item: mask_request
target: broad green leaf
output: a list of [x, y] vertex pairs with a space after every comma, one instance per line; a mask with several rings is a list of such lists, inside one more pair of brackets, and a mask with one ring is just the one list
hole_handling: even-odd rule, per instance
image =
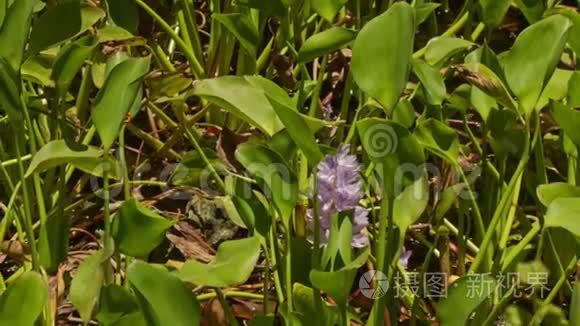
[[408, 128], [414, 125], [416, 117], [416, 113], [412, 104], [408, 99], [402, 99], [397, 105], [394, 109], [394, 111], [391, 116], [392, 120]]
[[306, 40], [300, 49], [298, 55], [298, 62], [309, 62], [318, 57], [326, 55], [338, 50], [344, 47], [354, 40], [357, 34], [356, 32], [350, 29], [339, 27], [333, 27], [329, 29], [313, 35]]
[[8, 61], [1, 57], [0, 58], [0, 108], [8, 114], [12, 119], [19, 120], [22, 116], [22, 106], [20, 97], [21, 85], [18, 75], [13, 69]]
[[452, 207], [455, 202], [457, 201], [457, 197], [461, 194], [465, 187], [464, 183], [458, 183], [458, 184], [450, 186], [443, 191], [436, 205], [435, 210], [435, 220], [440, 221]]
[[[441, 324], [447, 326], [465, 326], [473, 310], [479, 306], [483, 302], [492, 294], [495, 288], [495, 279], [486, 274], [469, 274], [458, 279], [449, 287], [447, 296], [440, 301], [437, 307], [437, 315]], [[472, 284], [476, 284], [477, 291], [474, 291]]]
[[53, 57], [48, 55], [37, 55], [29, 58], [25, 60], [21, 67], [21, 76], [23, 80], [28, 80], [46, 87], [54, 87], [54, 83], [50, 78], [53, 62]]
[[281, 130], [283, 126], [266, 95], [263, 90], [252, 85], [245, 77], [229, 76], [222, 77], [202, 80], [195, 84], [195, 88], [193, 94], [201, 97], [220, 106], [225, 110], [244, 120], [253, 126], [261, 130], [265, 133], [270, 136]]
[[77, 310], [81, 318], [86, 322], [90, 320], [94, 309], [99, 300], [102, 286], [104, 281], [104, 267], [105, 263], [110, 257], [110, 253], [100, 250], [88, 257], [81, 263], [73, 277], [68, 298]]
[[156, 99], [162, 97], [174, 97], [179, 95], [183, 91], [189, 87], [192, 83], [192, 79], [186, 76], [185, 74], [177, 72], [173, 72], [154, 77], [146, 79], [146, 85], [148, 86], [149, 94], [149, 98]]
[[323, 157], [323, 156], [319, 148], [314, 134], [311, 130], [305, 119], [303, 117], [299, 112], [285, 105], [275, 102], [272, 105], [278, 116], [286, 128], [290, 136], [299, 149], [302, 151], [308, 160], [308, 164], [313, 168]]
[[13, 71], [18, 71], [22, 62], [24, 50], [28, 37], [32, 15], [33, 0], [19, 0], [11, 2], [13, 3], [8, 8], [3, 23], [0, 28], [0, 57], [7, 61], [7, 62]]
[[108, 8], [109, 16], [111, 20], [115, 25], [120, 27], [134, 34], [138, 33], [139, 18], [139, 14], [137, 6], [134, 0], [106, 0]]
[[[414, 9], [409, 5], [403, 2], [397, 2], [389, 10], [373, 19], [364, 26], [355, 40], [351, 67], [355, 81], [361, 89], [380, 103], [387, 111], [391, 111], [396, 104], [407, 83], [415, 31]], [[389, 37], [385, 37], [385, 31], [394, 31], [398, 32], [389, 34]]]
[[412, 64], [413, 70], [415, 74], [419, 79], [422, 84], [427, 102], [431, 105], [441, 105], [444, 100], [446, 99], [447, 95], [445, 84], [443, 78], [438, 70], [422, 61], [415, 60]]
[[429, 64], [435, 66], [445, 61], [454, 55], [470, 48], [474, 45], [474, 43], [460, 38], [452, 37], [439, 37], [431, 40], [427, 45], [425, 55], [425, 61]]
[[347, 0], [317, 0], [310, 3], [312, 7], [318, 14], [329, 22], [333, 22], [335, 17], [339, 10], [343, 7]]
[[422, 177], [418, 178], [415, 182], [401, 190], [394, 192], [399, 194], [395, 199], [393, 203], [393, 221], [398, 228], [402, 238], [400, 239], [404, 239], [404, 235], [408, 228], [410, 226], [417, 221], [426, 208], [429, 200], [429, 191], [426, 174], [425, 172]]
[[451, 128], [442, 122], [433, 119], [429, 119], [420, 123], [416, 128], [414, 134], [416, 138], [425, 148], [441, 158], [447, 161], [450, 165], [457, 166], [459, 159], [459, 149], [460, 145], [458, 137], [454, 129]]
[[[424, 168], [425, 157], [423, 149], [414, 136], [404, 127], [394, 122], [376, 118], [370, 118], [358, 121], [356, 127], [364, 149], [369, 158], [376, 164], [376, 169], [382, 174], [384, 191], [394, 192], [395, 186], [399, 189], [404, 186], [422, 176]], [[395, 185], [396, 176], [398, 179]]]
[[286, 225], [288, 224], [298, 198], [298, 194], [297, 179], [293, 171], [284, 163], [284, 159], [276, 153], [264, 146], [255, 144], [246, 143], [238, 146], [235, 155], [238, 160], [254, 178], [258, 181], [260, 186], [268, 198], [271, 198]]
[[256, 27], [248, 15], [241, 14], [236, 13], [234, 14], [215, 14], [211, 16], [225, 26], [238, 40], [243, 49], [249, 54], [251, 58], [255, 58], [257, 54], [257, 47], [258, 47], [260, 38]]
[[556, 121], [559, 125], [562, 131], [564, 131], [567, 137], [569, 137], [576, 146], [580, 146], [580, 128], [578, 128], [580, 121], [580, 111], [575, 110], [567, 107], [559, 102], [553, 102], [553, 116]]
[[548, 207], [545, 217], [545, 227], [561, 227], [569, 231], [577, 237], [580, 237], [580, 198], [561, 197], [553, 200]]
[[14, 326], [30, 326], [35, 325], [37, 319], [42, 313], [45, 306], [48, 302], [49, 292], [48, 286], [41, 275], [33, 271], [29, 271], [17, 278], [2, 294], [0, 298], [0, 324]]
[[90, 57], [97, 45], [95, 37], [88, 36], [80, 39], [64, 47], [59, 53], [53, 66], [51, 78], [54, 81], [58, 95], [62, 98], [65, 96], [76, 75], [86, 60]]
[[511, 109], [517, 110], [516, 104], [503, 82], [492, 70], [485, 65], [480, 63], [464, 63], [466, 64], [452, 66], [459, 73], [461, 77], [471, 84], [479, 89], [486, 94], [494, 98], [503, 105]]
[[250, 277], [253, 270], [259, 257], [260, 251], [260, 239], [256, 235], [255, 237], [237, 240], [232, 240], [224, 242], [219, 246], [214, 261], [206, 264], [193, 260], [186, 261], [179, 273], [180, 278], [184, 281], [197, 285], [213, 287], [229, 287], [243, 284]]
[[354, 260], [337, 271], [330, 271], [330, 272], [313, 269], [310, 273], [310, 280], [315, 287], [320, 289], [329, 294], [337, 304], [345, 309], [353, 282], [359, 268], [367, 262], [369, 251], [365, 250]]
[[127, 273], [127, 279], [139, 295], [140, 305], [144, 313], [149, 325], [163, 325], [184, 326], [199, 325], [201, 318], [201, 308], [191, 288], [181, 281], [178, 277], [161, 266], [151, 265], [141, 261], [135, 261], [129, 267]]
[[429, 17], [437, 8], [441, 6], [441, 4], [439, 3], [430, 2], [426, 3], [422, 3], [414, 5], [415, 10], [416, 22], [416, 26], [418, 26], [429, 18]]
[[521, 111], [527, 115], [533, 111], [543, 90], [553, 73], [563, 51], [572, 25], [569, 19], [560, 15], [554, 15], [532, 25], [519, 34], [512, 48], [503, 59], [504, 70], [509, 87], [518, 99]]
[[97, 31], [97, 35], [99, 43], [104, 43], [112, 41], [123, 41], [131, 39], [136, 37], [128, 31], [118, 26], [108, 25]]
[[538, 186], [537, 190], [537, 194], [538, 198], [543, 205], [547, 207], [556, 199], [564, 197], [580, 197], [580, 187], [568, 184], [569, 183], [555, 182], [557, 183], [543, 184]]
[[480, 14], [481, 12], [482, 20], [488, 28], [494, 28], [500, 24], [501, 24], [509, 8], [512, 1], [510, 0], [479, 0]]
[[124, 202], [113, 222], [113, 227], [112, 231], [116, 246], [120, 252], [130, 256], [141, 258], [147, 258], [151, 251], [157, 247], [165, 237], [165, 233], [175, 222], [168, 220], [146, 207], [135, 199], [131, 198]]
[[41, 51], [60, 44], [80, 34], [88, 29], [100, 19], [105, 16], [105, 12], [98, 7], [82, 5], [78, 2], [73, 1], [64, 3], [53, 7], [49, 7], [45, 13], [40, 16], [33, 26], [30, 36], [30, 45], [27, 51], [28, 55], [34, 55]]
[[545, 10], [544, 1], [542, 0], [515, 0], [514, 3], [520, 10], [524, 15], [527, 20], [530, 24], [533, 24], [542, 18], [542, 16]]
[[569, 7], [560, 6], [562, 7], [555, 7], [550, 9], [545, 12], [546, 15], [551, 14], [559, 14], [563, 15], [567, 17], [572, 21], [574, 25], [570, 32], [568, 41], [570, 46], [576, 54], [576, 55], [580, 55], [580, 13], [576, 12], [576, 9]]
[[150, 56], [141, 58], [129, 58], [114, 67], [108, 76], [103, 87], [98, 93], [92, 113], [93, 121], [105, 149], [109, 149], [117, 138], [122, 125], [128, 112], [133, 108], [135, 103], [142, 95], [141, 81], [149, 70]]
[[[273, 108], [276, 105], [281, 105], [294, 110], [296, 106], [292, 98], [289, 97], [286, 91], [270, 80], [260, 76], [246, 76], [245, 79], [255, 87], [260, 88], [264, 93], [270, 102]], [[299, 113], [300, 116], [308, 126], [313, 134], [329, 123], [325, 121]]]
[[110, 284], [102, 287], [99, 303], [99, 311], [96, 316], [97, 320], [105, 325], [111, 325], [120, 319], [125, 315], [129, 315], [138, 311], [139, 308], [136, 299], [131, 294], [127, 288], [116, 284]]
[[35, 173], [41, 173], [57, 166], [70, 163], [82, 165], [88, 162], [95, 162], [97, 165], [103, 161], [99, 158], [105, 153], [96, 147], [76, 144], [71, 147], [72, 144], [68, 144], [63, 140], [55, 140], [45, 145], [34, 155], [26, 173], [26, 177], [28, 177]]

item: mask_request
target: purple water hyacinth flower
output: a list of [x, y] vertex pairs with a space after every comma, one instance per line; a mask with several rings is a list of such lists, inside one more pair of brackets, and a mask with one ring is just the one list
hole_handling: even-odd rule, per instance
[[[365, 229], [368, 224], [368, 211], [359, 205], [359, 203], [363, 196], [362, 187], [362, 181], [359, 174], [361, 168], [355, 155], [349, 155], [349, 145], [340, 145], [335, 155], [327, 155], [322, 162], [320, 162], [317, 169], [318, 173], [317, 179], [319, 188], [318, 197], [320, 205], [321, 244], [326, 244], [329, 237], [332, 216], [338, 213], [350, 210], [354, 210], [353, 223], [353, 235], [351, 243], [353, 247], [360, 248], [367, 246], [369, 241]], [[308, 210], [309, 225], [311, 230], [313, 229], [313, 215], [312, 210]]]
[[409, 260], [412, 254], [412, 251], [410, 250], [406, 250], [406, 249], [403, 245], [402, 252], [402, 253], [399, 259], [399, 262], [406, 270], [408, 267]]

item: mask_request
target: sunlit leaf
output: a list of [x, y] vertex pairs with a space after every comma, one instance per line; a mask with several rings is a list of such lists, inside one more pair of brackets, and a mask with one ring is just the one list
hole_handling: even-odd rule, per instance
[[441, 75], [438, 70], [427, 64], [421, 61], [416, 60], [412, 64], [413, 70], [415, 74], [419, 79], [422, 85], [427, 102], [432, 105], [441, 105], [447, 96], [445, 84]]
[[139, 300], [141, 308], [149, 325], [161, 325], [168, 324], [178, 326], [184, 326], [199, 325], [201, 318], [201, 309], [197, 300], [190, 287], [185, 284], [175, 275], [166, 270], [163, 266], [159, 266], [151, 265], [141, 261], [135, 261], [129, 267], [127, 273], [127, 279], [139, 295]]
[[150, 62], [150, 56], [141, 58], [129, 58], [114, 67], [106, 80], [105, 84], [98, 94], [96, 99], [94, 108], [92, 112], [93, 121], [102, 141], [104, 148], [109, 149], [117, 138], [123, 122], [126, 118], [127, 113], [131, 111], [135, 103], [140, 101], [142, 94], [141, 80], [148, 71]]
[[438, 37], [440, 38], [435, 38], [429, 41], [426, 48], [425, 57], [425, 61], [429, 64], [435, 66], [445, 61], [454, 55], [470, 48], [474, 45], [472, 42], [459, 38], [453, 37]]
[[559, 15], [554, 15], [530, 26], [520, 33], [513, 46], [503, 60], [504, 70], [509, 87], [518, 98], [520, 108], [522, 113], [529, 114], [533, 111], [543, 90], [553, 73], [564, 49], [572, 23], [566, 17]]
[[235, 155], [238, 160], [259, 183], [267, 198], [271, 198], [274, 204], [277, 208], [285, 224], [288, 224], [298, 198], [297, 180], [293, 171], [285, 164], [283, 159], [276, 153], [264, 146], [255, 144], [246, 143], [239, 146]]
[[42, 276], [35, 272], [30, 271], [25, 273], [16, 279], [2, 294], [0, 298], [0, 324], [4, 325], [25, 326], [35, 325], [36, 320], [41, 314], [45, 306], [48, 302], [49, 288]]
[[[437, 307], [437, 315], [442, 325], [451, 326], [464, 326], [469, 318], [473, 310], [479, 306], [484, 301], [491, 296], [495, 288], [495, 280], [487, 274], [469, 274], [458, 279], [449, 287], [447, 296], [440, 301]], [[477, 291], [474, 292], [472, 284], [477, 284]]]
[[127, 255], [142, 258], [146, 258], [152, 250], [158, 246], [165, 237], [165, 233], [175, 222], [166, 219], [132, 198], [125, 201], [119, 210], [118, 214], [115, 218], [113, 224], [113, 236], [115, 240], [115, 244], [119, 251]]
[[47, 144], [40, 149], [33, 158], [26, 173], [26, 177], [36, 173], [40, 173], [60, 165], [71, 163], [72, 164], [78, 163], [80, 165], [92, 162], [97, 165], [103, 161], [100, 158], [104, 152], [96, 147], [76, 144], [68, 144], [63, 140], [56, 140]]
[[318, 0], [311, 3], [312, 7], [318, 14], [329, 22], [333, 22], [334, 18], [338, 12], [344, 5], [348, 0]]
[[85, 62], [93, 52], [96, 47], [96, 39], [93, 37], [84, 37], [64, 47], [59, 53], [55, 61], [52, 72], [51, 78], [55, 83], [57, 92], [61, 98], [65, 96], [76, 75]]
[[98, 303], [104, 279], [104, 270], [103, 266], [111, 255], [102, 250], [94, 253], [88, 257], [82, 262], [74, 275], [71, 285], [69, 296], [70, 301], [74, 305], [82, 319], [86, 322], [90, 320], [94, 309]]
[[538, 198], [543, 205], [547, 207], [556, 199], [564, 197], [580, 197], [580, 187], [579, 187], [566, 183], [556, 182], [558, 183], [543, 184], [538, 186], [537, 190], [537, 194]]
[[313, 60], [318, 57], [329, 54], [342, 48], [354, 40], [357, 34], [353, 30], [340, 27], [332, 27], [332, 28], [316, 34], [307, 39], [299, 50], [298, 57], [298, 62], [308, 62]]
[[[390, 111], [398, 101], [401, 94], [405, 87], [408, 77], [413, 46], [415, 27], [414, 9], [409, 5], [403, 2], [397, 2], [389, 10], [367, 23], [358, 34], [353, 47], [352, 68], [354, 79], [360, 88], [380, 103], [386, 110]], [[397, 29], [397, 33], [392, 33], [386, 38], [384, 32]]]
[[580, 223], [578, 223], [580, 219], [580, 198], [561, 197], [554, 199], [549, 205], [545, 217], [545, 227], [560, 227], [566, 229], [577, 237], [580, 237]]
[[503, 20], [507, 12], [512, 1], [508, 0], [478, 0], [480, 9], [481, 7], [481, 11], [482, 20], [489, 28], [493, 28], [499, 25]]
[[187, 261], [183, 266], [179, 273], [180, 278], [184, 281], [198, 285], [214, 287], [229, 287], [243, 284], [250, 276], [255, 266], [259, 256], [260, 250], [260, 242], [259, 237], [254, 237], [245, 239], [225, 241], [218, 248], [214, 261], [207, 264], [192, 260]]

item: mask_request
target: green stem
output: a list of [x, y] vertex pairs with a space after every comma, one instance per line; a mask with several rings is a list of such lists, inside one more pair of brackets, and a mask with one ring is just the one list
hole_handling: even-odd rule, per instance
[[[110, 202], [109, 179], [109, 167], [105, 166], [103, 170], [103, 199], [104, 231], [104, 238], [103, 243], [104, 251], [108, 254], [112, 252], [113, 239], [112, 238], [111, 228], [112, 224], [110, 210]], [[105, 270], [105, 284], [110, 284], [113, 280], [112, 270], [109, 263], [106, 263], [102, 265]], [[107, 154], [102, 164], [108, 165], [108, 161], [106, 158]], [[109, 261], [107, 258], [107, 262]]]
[[196, 57], [193, 51], [185, 42], [171, 27], [166, 21], [162, 18], [150, 7], [142, 0], [135, 0], [135, 2], [157, 22], [165, 32], [169, 34], [174, 41], [177, 46], [183, 51], [191, 66], [192, 71], [196, 78], [201, 79], [205, 77], [205, 71]]
[[214, 289], [217, 295], [219, 301], [226, 315], [228, 320], [228, 324], [231, 326], [238, 325], [238, 323], [231, 309], [231, 308], [227, 302], [225, 297], [224, 294], [221, 289], [217, 288]]

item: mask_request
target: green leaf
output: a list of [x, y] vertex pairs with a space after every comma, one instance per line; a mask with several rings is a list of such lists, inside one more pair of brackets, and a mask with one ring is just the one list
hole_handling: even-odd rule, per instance
[[139, 295], [140, 300], [140, 305], [144, 313], [149, 325], [163, 325], [184, 326], [199, 325], [201, 318], [201, 308], [191, 288], [174, 275], [161, 266], [151, 265], [141, 261], [136, 261], [129, 266], [127, 273], [127, 279]]
[[[409, 71], [415, 32], [415, 21], [413, 7], [403, 2], [397, 2], [389, 10], [373, 19], [364, 26], [356, 38], [353, 49], [352, 68], [354, 79], [361, 89], [380, 103], [387, 111], [391, 111], [398, 101], [400, 96], [406, 85]], [[385, 38], [385, 31], [394, 31], [398, 31]]]
[[65, 96], [76, 75], [87, 59], [90, 57], [97, 45], [96, 38], [89, 36], [80, 39], [62, 48], [57, 57], [53, 66], [51, 77], [55, 84], [58, 95], [62, 98]]
[[23, 80], [28, 80], [46, 87], [54, 87], [54, 83], [50, 78], [51, 70], [52, 72], [53, 57], [46, 55], [39, 55], [28, 58], [22, 65], [21, 68], [21, 75]]
[[165, 237], [165, 233], [175, 222], [168, 220], [144, 206], [136, 200], [132, 198], [125, 201], [119, 210], [118, 214], [113, 222], [113, 227], [112, 231], [116, 246], [120, 252], [130, 256], [141, 258], [147, 258], [151, 251], [157, 247]]
[[422, 61], [415, 60], [412, 64], [413, 70], [415, 74], [419, 79], [422, 84], [427, 102], [428, 104], [433, 105], [441, 105], [447, 96], [446, 87], [443, 78], [438, 70]]
[[299, 50], [298, 57], [298, 62], [303, 63], [313, 61], [315, 58], [329, 54], [346, 46], [356, 38], [357, 32], [350, 29], [339, 27], [333, 27], [322, 32], [315, 34], [307, 39]]
[[560, 227], [566, 229], [577, 237], [580, 237], [580, 198], [561, 197], [554, 199], [549, 205], [545, 217], [545, 227]]
[[544, 1], [540, 0], [515, 0], [514, 3], [520, 10], [524, 15], [529, 23], [533, 24], [542, 18], [542, 16], [545, 11]]
[[[423, 174], [425, 158], [423, 149], [414, 136], [404, 127], [394, 122], [376, 118], [367, 118], [357, 122], [357, 128], [361, 142], [366, 153], [369, 157], [376, 165], [377, 170], [382, 174], [384, 191], [394, 191], [394, 187], [406, 186], [409, 182], [413, 182]], [[406, 179], [402, 180], [397, 180], [398, 184], [395, 184], [395, 177], [402, 177]], [[407, 180], [409, 173], [403, 173], [399, 175], [402, 172], [412, 172], [411, 180]]]
[[570, 31], [569, 37], [568, 41], [570, 46], [576, 54], [576, 55], [580, 55], [580, 14], [574, 8], [570, 7], [565, 7], [555, 7], [547, 10], [545, 14], [559, 14], [563, 15], [567, 17], [572, 21], [574, 25]]
[[35, 325], [36, 321], [43, 311], [44, 307], [48, 302], [49, 288], [41, 275], [33, 271], [29, 271], [17, 278], [2, 294], [0, 298], [0, 324], [4, 325], [19, 326], [28, 326]]
[[299, 112], [292, 108], [274, 101], [273, 107], [279, 118], [283, 123], [288, 133], [294, 142], [307, 158], [309, 166], [314, 167], [323, 157], [323, 156], [319, 148], [314, 134], [311, 130], [307, 122]]
[[500, 78], [489, 68], [485, 65], [480, 63], [464, 63], [466, 64], [452, 66], [459, 73], [462, 78], [486, 94], [494, 98], [503, 105], [515, 111], [517, 110], [515, 101], [514, 101], [506, 87]]
[[[479, 306], [483, 302], [492, 294], [495, 288], [495, 280], [490, 276], [486, 274], [469, 274], [458, 279], [449, 287], [448, 296], [441, 300], [437, 308], [437, 315], [442, 325], [449, 326], [464, 326], [468, 320], [473, 310]], [[473, 284], [477, 284], [477, 291], [473, 291]]]
[[572, 25], [569, 19], [560, 15], [554, 15], [532, 25], [519, 34], [512, 48], [503, 59], [504, 70], [509, 87], [518, 99], [520, 108], [526, 115], [531, 113], [535, 108], [541, 94], [543, 90], [553, 73], [564, 49], [570, 29]]
[[568, 88], [567, 101], [567, 105], [570, 107], [580, 107], [580, 72], [574, 72], [570, 78]]
[[122, 318], [125, 315], [129, 315], [139, 310], [137, 301], [131, 294], [127, 288], [116, 284], [110, 284], [102, 287], [99, 303], [99, 311], [96, 317], [98, 321], [105, 325], [110, 325]]
[[338, 305], [344, 309], [347, 303], [350, 291], [355, 277], [359, 268], [367, 262], [369, 251], [365, 250], [354, 260], [339, 270], [327, 272], [314, 269], [310, 271], [310, 279], [313, 285], [329, 294]]
[[510, 0], [479, 0], [480, 14], [481, 12], [482, 20], [486, 26], [492, 29], [501, 24], [507, 12], [512, 1]]
[[2, 26], [4, 19], [8, 9], [8, 5], [9, 1], [7, 0], [0, 0], [0, 27]]
[[273, 202], [281, 216], [284, 223], [288, 225], [291, 216], [298, 198], [298, 192], [297, 179], [293, 171], [284, 163], [284, 159], [275, 152], [264, 146], [255, 144], [246, 143], [238, 146], [235, 155], [237, 159], [259, 183], [260, 186], [268, 198], [272, 198]]
[[256, 57], [260, 38], [256, 27], [249, 16], [236, 13], [234, 14], [213, 14], [212, 17], [218, 21], [237, 38], [242, 47], [252, 59]]
[[101, 250], [88, 257], [81, 263], [72, 280], [69, 295], [69, 299], [77, 310], [81, 318], [86, 322], [90, 320], [92, 315], [93, 310], [99, 300], [101, 290], [104, 280], [104, 266], [109, 259], [111, 254]]
[[266, 95], [263, 90], [256, 87], [243, 77], [231, 76], [224, 76], [216, 78], [202, 80], [195, 84], [194, 94], [220, 106], [225, 110], [244, 120], [253, 126], [258, 128], [270, 136], [281, 130], [283, 126]]
[[552, 203], [555, 199], [565, 197], [580, 197], [580, 187], [575, 186], [567, 183], [555, 182], [557, 183], [543, 184], [538, 186], [537, 190], [537, 194], [538, 198], [543, 205], [547, 207]]
[[40, 229], [40, 234], [38, 242], [38, 249], [40, 258], [40, 262], [44, 269], [49, 273], [53, 273], [57, 271], [59, 264], [67, 259], [69, 244], [69, 235], [70, 231], [69, 216], [57, 214], [49, 216], [46, 222], [41, 224]]
[[400, 193], [395, 199], [393, 203], [393, 222], [397, 226], [402, 237], [401, 239], [404, 239], [404, 235], [408, 228], [410, 226], [417, 221], [426, 208], [429, 200], [429, 190], [426, 173], [424, 173], [422, 177], [418, 178], [415, 182], [408, 186], [404, 190], [395, 191], [395, 193]]
[[343, 7], [347, 0], [318, 0], [316, 1], [312, 1], [311, 4], [312, 7], [318, 14], [329, 22], [333, 22], [335, 17], [339, 10]]
[[112, 41], [123, 41], [135, 38], [135, 36], [128, 31], [118, 26], [108, 25], [97, 31], [98, 43], [104, 43]]
[[115, 66], [108, 76], [103, 87], [99, 92], [95, 101], [95, 105], [92, 114], [94, 124], [100, 136], [105, 149], [109, 149], [113, 144], [117, 137], [128, 112], [130, 112], [137, 100], [141, 98], [142, 94], [142, 90], [141, 82], [145, 75], [149, 70], [150, 56], [141, 58], [129, 58]]
[[418, 4], [416, 3], [414, 7], [415, 8], [416, 22], [416, 26], [418, 26], [429, 18], [429, 17], [435, 10], [436, 9], [441, 6], [441, 4], [432, 2], [427, 2], [429, 3], [422, 3]]
[[318, 325], [335, 325], [339, 323], [338, 319], [339, 317], [336, 307], [329, 306], [324, 303], [323, 302], [322, 311], [320, 311], [316, 303], [314, 289], [311, 288], [299, 283], [294, 283], [292, 291], [293, 301], [295, 306], [295, 310], [298, 315], [298, 318], [302, 321], [303, 325], [313, 324]]
[[13, 71], [18, 71], [22, 62], [24, 50], [28, 37], [32, 15], [33, 0], [20, 0], [16, 1], [13, 1], [11, 6], [7, 10], [3, 23], [0, 28], [0, 52], [0, 57], [7, 61]]
[[442, 63], [454, 55], [470, 48], [474, 45], [474, 43], [460, 38], [452, 37], [439, 37], [431, 40], [427, 45], [425, 55], [425, 61], [431, 65], [436, 66]]
[[454, 129], [450, 128], [445, 124], [437, 120], [429, 119], [421, 122], [416, 128], [414, 134], [416, 138], [425, 148], [441, 158], [447, 161], [450, 165], [457, 166], [459, 159], [459, 149], [460, 145], [458, 137]]
[[250, 277], [253, 270], [259, 257], [260, 251], [260, 240], [256, 235], [255, 237], [237, 240], [226, 241], [219, 245], [214, 261], [205, 264], [192, 260], [185, 262], [179, 273], [180, 278], [184, 281], [203, 286], [218, 287], [227, 287], [236, 286], [244, 283]]
[[121, 27], [126, 30], [135, 35], [138, 31], [139, 19], [139, 14], [137, 6], [134, 0], [106, 0], [108, 8], [109, 16], [115, 25]]
[[20, 97], [21, 87], [21, 83], [17, 74], [13, 69], [8, 61], [1, 57], [0, 58], [0, 108], [6, 112], [11, 119], [20, 120], [22, 116], [22, 107]]
[[50, 7], [35, 22], [30, 35], [30, 45], [27, 51], [28, 56], [33, 55], [41, 51], [60, 44], [78, 35], [87, 30], [100, 19], [105, 16], [105, 12], [98, 7], [82, 5], [78, 2], [73, 1]]
[[69, 163], [75, 165], [85, 166], [89, 163], [100, 164], [103, 160], [99, 158], [105, 153], [96, 147], [76, 144], [68, 144], [63, 140], [55, 140], [45, 145], [36, 153], [32, 159], [25, 176], [28, 177], [35, 173], [41, 173], [57, 166]]
[[580, 121], [580, 112], [573, 109], [567, 107], [559, 102], [553, 102], [553, 116], [556, 121], [559, 125], [562, 131], [564, 131], [567, 137], [569, 137], [576, 146], [580, 146], [580, 128], [578, 128]]

